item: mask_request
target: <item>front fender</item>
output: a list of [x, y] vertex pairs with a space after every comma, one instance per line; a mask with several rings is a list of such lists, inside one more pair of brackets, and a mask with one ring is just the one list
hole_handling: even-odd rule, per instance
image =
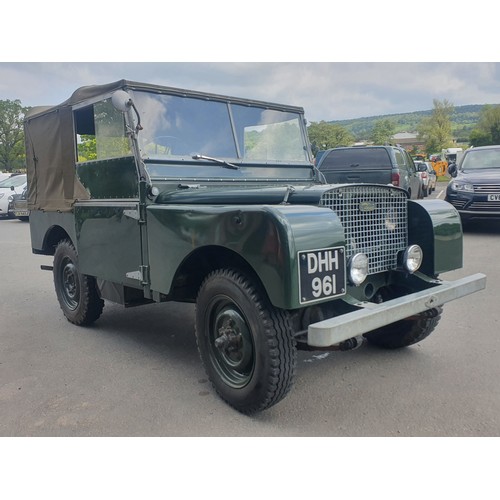
[[424, 259], [420, 271], [430, 276], [461, 268], [463, 264], [463, 235], [460, 217], [456, 209], [450, 204], [442, 200], [409, 200], [408, 211], [409, 233], [408, 231], [409, 244], [417, 244], [423, 249]]
[[184, 205], [153, 205], [148, 208], [148, 242], [152, 289], [169, 295], [177, 269], [193, 252], [204, 247], [223, 247], [236, 253], [250, 265], [263, 284], [272, 303], [279, 308], [290, 309], [300, 307], [299, 294], [297, 252], [309, 249], [318, 249], [345, 245], [343, 229], [339, 219], [331, 209], [316, 206], [288, 205], [216, 206]]

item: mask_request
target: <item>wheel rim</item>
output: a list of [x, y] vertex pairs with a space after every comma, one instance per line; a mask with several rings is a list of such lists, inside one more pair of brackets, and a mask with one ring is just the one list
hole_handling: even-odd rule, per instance
[[209, 353], [211, 362], [222, 381], [233, 388], [242, 388], [251, 380], [255, 366], [254, 345], [250, 329], [242, 313], [234, 303], [227, 298], [215, 298], [209, 325]]
[[79, 273], [74, 263], [69, 258], [65, 258], [62, 263], [60, 275], [61, 295], [65, 305], [71, 310], [75, 310], [78, 306], [80, 299], [80, 290]]

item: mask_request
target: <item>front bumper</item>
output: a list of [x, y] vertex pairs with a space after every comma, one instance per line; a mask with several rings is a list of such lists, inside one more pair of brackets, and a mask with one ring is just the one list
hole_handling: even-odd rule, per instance
[[314, 347], [328, 347], [384, 326], [436, 307], [457, 299], [484, 289], [486, 285], [486, 275], [478, 273], [452, 282], [446, 281], [436, 281], [436, 286], [416, 293], [404, 296], [379, 304], [364, 302], [357, 304], [359, 310], [312, 324], [308, 326], [307, 344]]

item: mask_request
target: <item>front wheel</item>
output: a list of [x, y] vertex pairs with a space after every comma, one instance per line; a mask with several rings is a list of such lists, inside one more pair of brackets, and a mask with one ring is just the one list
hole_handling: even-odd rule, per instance
[[409, 346], [421, 341], [431, 334], [441, 319], [442, 307], [437, 307], [403, 320], [390, 324], [368, 333], [364, 335], [368, 342], [379, 347], [389, 349], [396, 349]]
[[56, 293], [60, 306], [65, 316], [70, 322], [80, 326], [84, 326], [89, 325], [99, 318], [103, 310], [104, 302], [99, 296], [94, 278], [80, 273], [78, 266], [78, 256], [75, 248], [71, 242], [67, 240], [63, 240], [57, 245], [54, 256], [53, 274]]
[[241, 273], [231, 270], [219, 270], [210, 274], [203, 283], [199, 291], [196, 306], [196, 335], [199, 352], [207, 374], [217, 392], [223, 400], [242, 413], [249, 414], [266, 409], [280, 401], [288, 392], [293, 384], [295, 373], [297, 352], [292, 333], [291, 321], [288, 313], [271, 305], [259, 287]]

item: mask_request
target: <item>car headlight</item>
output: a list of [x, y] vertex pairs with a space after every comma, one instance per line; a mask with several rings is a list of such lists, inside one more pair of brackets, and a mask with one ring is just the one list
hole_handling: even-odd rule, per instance
[[403, 257], [403, 266], [409, 273], [413, 273], [417, 271], [420, 267], [422, 263], [423, 259], [423, 251], [419, 245], [410, 245], [405, 251]]
[[9, 203], [12, 202], [14, 198], [13, 199], [13, 195], [11, 195], [8, 197], [8, 201]]
[[368, 256], [362, 253], [359, 253], [354, 255], [350, 258], [348, 266], [349, 278], [350, 281], [353, 285], [358, 286], [365, 280], [368, 274]]
[[469, 183], [462, 182], [456, 181], [452, 181], [451, 186], [450, 186], [453, 191], [462, 192], [469, 192], [473, 193], [474, 191], [473, 185]]

